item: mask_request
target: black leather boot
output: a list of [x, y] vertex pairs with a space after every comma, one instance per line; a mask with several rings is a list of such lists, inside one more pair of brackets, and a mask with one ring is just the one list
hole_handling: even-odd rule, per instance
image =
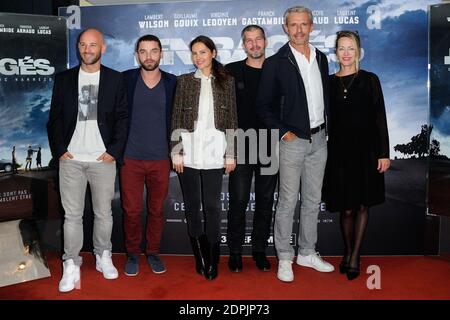
[[204, 252], [205, 242], [204, 237], [205, 239], [205, 235], [203, 235], [197, 238], [195, 237], [190, 237], [190, 239], [194, 256], [196, 264], [196, 272], [201, 275], [205, 275], [205, 257]]
[[220, 257], [220, 242], [212, 243], [207, 242], [208, 246], [208, 252], [206, 262], [205, 277], [207, 280], [211, 280], [215, 279], [218, 275], [218, 265]]

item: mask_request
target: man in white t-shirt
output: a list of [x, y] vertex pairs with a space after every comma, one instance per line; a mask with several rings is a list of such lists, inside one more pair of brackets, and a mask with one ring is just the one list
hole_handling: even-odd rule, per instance
[[102, 33], [94, 29], [86, 29], [79, 37], [78, 48], [81, 59], [81, 65], [58, 74], [55, 77], [49, 120], [47, 127], [50, 146], [54, 160], [58, 163], [61, 200], [65, 212], [63, 229], [64, 235], [63, 276], [59, 284], [59, 291], [66, 292], [79, 287], [82, 258], [79, 254], [83, 244], [83, 218], [86, 189], [88, 182], [90, 187], [94, 214], [93, 238], [94, 252], [96, 259], [96, 268], [107, 279], [114, 279], [118, 277], [118, 273], [112, 262], [111, 255], [112, 246], [111, 237], [113, 223], [111, 205], [114, 195], [116, 172], [116, 165], [122, 158], [127, 135], [127, 127], [128, 115], [125, 84], [121, 73], [101, 65], [101, 56], [106, 49]]

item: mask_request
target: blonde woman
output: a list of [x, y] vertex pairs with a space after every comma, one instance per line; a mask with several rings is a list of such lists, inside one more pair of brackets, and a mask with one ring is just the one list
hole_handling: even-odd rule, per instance
[[341, 31], [337, 33], [336, 46], [336, 54], [340, 67], [339, 71], [331, 76], [330, 101], [331, 124], [329, 133], [328, 150], [328, 158], [324, 188], [324, 196], [326, 201], [327, 209], [332, 212], [341, 212], [340, 219], [345, 248], [343, 260], [340, 264], [340, 272], [346, 274], [348, 279], [352, 280], [359, 276], [360, 268], [360, 251], [369, 216], [368, 207], [385, 202], [384, 172], [390, 167], [388, 133], [383, 95], [379, 79], [375, 74], [359, 68], [359, 61], [361, 54], [360, 38], [357, 32], [349, 31]]

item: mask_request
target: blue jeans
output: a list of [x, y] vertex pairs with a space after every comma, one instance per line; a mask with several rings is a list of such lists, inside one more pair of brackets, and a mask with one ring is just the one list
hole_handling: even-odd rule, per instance
[[274, 234], [275, 246], [279, 260], [292, 260], [296, 254], [290, 243], [293, 225], [294, 212], [298, 199], [299, 188], [301, 183], [301, 199], [299, 237], [298, 235], [299, 254], [305, 256], [315, 252], [315, 245], [317, 241], [317, 230], [318, 214], [320, 210], [321, 196], [322, 185], [327, 157], [327, 146], [325, 130], [321, 130], [312, 136], [311, 142], [308, 140], [297, 138], [289, 142], [282, 140], [280, 142], [280, 165], [279, 198], [275, 217], [274, 230]]

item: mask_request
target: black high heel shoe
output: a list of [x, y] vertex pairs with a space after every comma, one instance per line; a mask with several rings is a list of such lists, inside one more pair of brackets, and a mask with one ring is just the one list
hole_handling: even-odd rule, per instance
[[346, 274], [349, 267], [349, 263], [350, 257], [348, 256], [344, 256], [342, 260], [339, 265], [339, 270], [341, 274]]
[[350, 263], [348, 266], [346, 274], [348, 280], [353, 280], [360, 276], [360, 262], [358, 258], [357, 266], [355, 267], [350, 266]]

